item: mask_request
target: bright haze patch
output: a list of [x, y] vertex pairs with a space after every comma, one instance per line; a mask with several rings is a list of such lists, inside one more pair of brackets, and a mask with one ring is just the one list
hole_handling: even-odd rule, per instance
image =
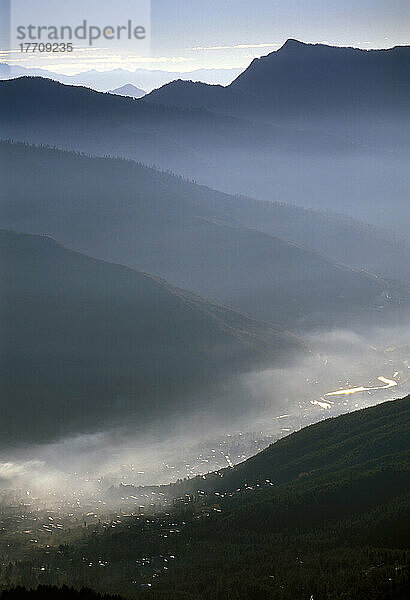
[[[309, 342], [315, 353], [284, 364], [277, 368], [261, 368], [199, 394], [195, 391], [196, 403], [179, 412], [177, 417], [145, 425], [143, 430], [130, 429], [130, 414], [117, 413], [116, 424], [109, 422], [96, 433], [66, 435], [51, 443], [26, 444], [3, 449], [0, 471], [2, 489], [26, 488], [49, 505], [67, 503], [67, 513], [81, 494], [81, 505], [92, 499], [107, 500], [105, 493], [110, 486], [119, 484], [146, 485], [167, 483], [240, 462], [262, 449], [274, 440], [322, 419], [374, 405], [390, 398], [396, 398], [409, 392], [408, 367], [408, 348], [405, 324], [394, 329], [374, 329], [358, 332], [346, 330], [321, 331], [309, 336]], [[327, 393], [340, 387], [358, 387], [358, 383], [373, 389], [352, 395], [327, 398]], [[379, 388], [376, 384], [378, 375], [392, 378], [397, 384], [393, 390]], [[386, 346], [386, 339], [395, 341], [396, 346]]]

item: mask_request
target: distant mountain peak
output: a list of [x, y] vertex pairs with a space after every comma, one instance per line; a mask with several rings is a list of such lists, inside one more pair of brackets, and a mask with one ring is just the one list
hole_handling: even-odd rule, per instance
[[144, 90], [130, 83], [129, 83], [120, 87], [110, 90], [109, 93], [122, 96], [126, 96], [130, 97], [137, 98], [143, 97], [146, 93]]
[[302, 52], [307, 50], [324, 52], [337, 50], [341, 51], [350, 50], [358, 50], [360, 49], [349, 48], [341, 46], [337, 46], [326, 43], [320, 42], [311, 43], [307, 42], [303, 42], [293, 38], [289, 38], [278, 50], [273, 52], [268, 55], [273, 57], [276, 55], [293, 53], [293, 52], [297, 53]]
[[280, 49], [298, 48], [301, 47], [308, 45], [307, 43], [303, 42], [300, 41], [294, 38], [288, 38]]

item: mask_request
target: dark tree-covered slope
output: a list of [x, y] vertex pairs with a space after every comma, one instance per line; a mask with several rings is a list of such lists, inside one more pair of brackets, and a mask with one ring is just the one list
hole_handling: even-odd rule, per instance
[[342, 479], [350, 473], [374, 467], [379, 470], [381, 463], [393, 471], [396, 465], [401, 465], [409, 475], [407, 462], [410, 458], [410, 396], [401, 400], [385, 402], [376, 406], [319, 422], [283, 438], [248, 460], [235, 466], [216, 473], [207, 475], [206, 479], [199, 477], [179, 485], [188, 487], [192, 490], [198, 488], [216, 490], [234, 490], [245, 485], [265, 484], [267, 479], [276, 485], [292, 483], [303, 489], [325, 481], [330, 482]]
[[59, 600], [121, 600], [121, 596], [117, 595], [100, 594], [89, 589], [85, 588], [78, 590], [65, 586], [59, 588], [55, 586], [39, 585], [36, 589], [30, 590], [20, 587], [13, 588], [2, 592], [0, 596], [1, 600]]
[[[68, 582], [78, 588], [85, 584], [100, 591], [118, 592], [129, 598], [152, 598], [156, 600], [304, 600], [311, 597], [315, 600], [406, 600], [408, 591], [410, 558], [408, 550], [409, 542], [410, 473], [409, 469], [410, 401], [409, 397], [324, 421], [292, 434], [240, 465], [191, 482], [198, 485], [188, 491], [202, 491], [194, 502], [188, 500], [159, 514], [131, 516], [85, 533], [82, 539], [54, 548], [37, 548], [27, 559], [8, 567], [8, 581], [36, 585], [41, 575], [37, 575], [38, 565], [47, 565], [43, 580], [51, 584]], [[187, 482], [170, 487], [172, 493], [178, 495], [189, 489]], [[96, 565], [103, 560], [104, 570]]]
[[25, 442], [52, 438], [78, 431], [94, 431], [103, 423], [114, 427], [123, 423], [126, 415], [135, 430], [156, 419], [175, 419], [201, 400], [201, 390], [249, 369], [287, 359], [293, 351], [304, 351], [304, 346], [294, 337], [268, 324], [255, 321], [220, 305], [212, 304], [143, 273], [118, 265], [96, 260], [69, 250], [48, 237], [20, 234], [2, 230], [0, 234], [1, 278], [0, 316], [2, 333], [1, 348], [1, 389], [2, 401], [1, 442]]

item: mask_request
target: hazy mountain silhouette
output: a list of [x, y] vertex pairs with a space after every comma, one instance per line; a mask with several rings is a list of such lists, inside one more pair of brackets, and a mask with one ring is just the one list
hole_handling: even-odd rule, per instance
[[388, 136], [384, 143], [408, 142], [408, 129], [405, 139], [398, 126], [401, 119], [406, 119], [408, 128], [408, 108], [410, 101], [410, 87], [408, 75], [410, 68], [410, 46], [399, 46], [385, 50], [363, 50], [355, 48], [335, 47], [319, 44], [307, 44], [290, 38], [280, 49], [260, 58], [254, 59], [248, 68], [226, 87], [179, 81], [169, 83], [148, 95], [146, 101], [185, 107], [206, 108], [218, 112], [280, 122], [287, 122], [303, 126], [326, 125], [326, 130], [358, 137], [353, 127], [359, 122], [363, 142], [377, 139], [376, 132], [367, 131], [366, 135], [362, 128], [378, 127], [383, 132], [388, 125], [393, 126], [396, 136]]
[[[331, 209], [358, 217], [377, 225], [383, 224], [406, 235], [408, 174], [406, 155], [366, 148], [321, 132], [303, 131], [216, 114], [202, 109], [192, 110], [155, 105], [144, 101], [98, 93], [85, 88], [68, 86], [40, 78], [23, 78], [0, 83], [0, 137], [52, 145], [101, 155], [119, 155], [174, 171], [223, 191], [245, 193], [252, 196], [310, 207]], [[387, 207], [390, 215], [386, 221]]]
[[[85, 157], [55, 150], [3, 144], [1, 222], [4, 228], [30, 232], [51, 234], [68, 246], [96, 257], [130, 266], [163, 277], [175, 285], [224, 303], [258, 318], [295, 327], [334, 322], [343, 323], [381, 303], [382, 296], [389, 286], [384, 280], [337, 264], [308, 249], [248, 226], [245, 214], [231, 210], [236, 200], [129, 161]], [[273, 223], [279, 210], [279, 226], [290, 232], [289, 222], [294, 222], [296, 231], [303, 228], [303, 212], [298, 225], [293, 218], [293, 209], [276, 207], [268, 223]], [[344, 235], [359, 244], [360, 234], [336, 220], [334, 226], [340, 237]], [[370, 237], [369, 254], [377, 241], [388, 251], [391, 247], [380, 238]], [[327, 225], [324, 217], [315, 226], [320, 233]], [[392, 261], [401, 254], [399, 245], [390, 257]], [[25, 178], [15, 176], [16, 167], [25, 173]], [[264, 208], [258, 204], [254, 215]]]
[[124, 418], [135, 430], [157, 419], [176, 421], [179, 415], [195, 408], [195, 402], [202, 401], [201, 392], [220, 381], [229, 380], [248, 370], [288, 360], [292, 352], [306, 350], [297, 338], [266, 323], [257, 322], [226, 307], [208, 302], [143, 273], [122, 266], [93, 259], [65, 248], [49, 237], [23, 234], [0, 230], [1, 251], [1, 390], [3, 398], [1, 429], [2, 444], [47, 440], [70, 434], [123, 424]]
[[120, 68], [109, 70], [100, 71], [92, 69], [73, 75], [65, 75], [44, 69], [28, 68], [18, 65], [9, 65], [5, 63], [0, 63], [0, 79], [6, 79], [24, 76], [34, 77], [38, 76], [51, 79], [70, 85], [83, 85], [99, 91], [105, 91], [131, 83], [136, 86], [144, 89], [151, 90], [177, 79], [200, 81], [226, 85], [242, 72], [240, 68], [228, 69], [200, 69], [188, 72], [173, 72], [154, 69], [136, 69], [132, 71]]
[[213, 191], [211, 196], [207, 187], [191, 184], [204, 198], [209, 206], [216, 209], [248, 226], [314, 250], [335, 261], [379, 275], [386, 278], [410, 283], [410, 268], [402, 258], [410, 252], [409, 245], [403, 240], [396, 239], [389, 231], [369, 226], [365, 223], [335, 213], [314, 211], [276, 202], [264, 202], [241, 196], [233, 196]]
[[130, 97], [134, 98], [138, 98], [142, 97], [147, 94], [145, 91], [131, 84], [126, 84], [122, 86], [115, 89], [110, 90], [110, 93], [117, 95]]

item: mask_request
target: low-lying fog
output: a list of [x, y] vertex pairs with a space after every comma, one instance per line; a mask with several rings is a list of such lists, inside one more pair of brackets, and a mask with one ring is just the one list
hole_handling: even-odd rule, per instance
[[104, 504], [106, 490], [113, 485], [125, 484], [146, 485], [172, 482], [178, 479], [203, 473], [240, 462], [279, 438], [319, 420], [375, 404], [386, 400], [405, 396], [410, 390], [408, 328], [398, 325], [389, 329], [373, 329], [371, 333], [362, 331], [336, 330], [311, 333], [307, 339], [313, 353], [286, 368], [267, 370], [244, 375], [213, 390], [202, 401], [203, 409], [182, 415], [164, 414], [163, 421], [146, 430], [144, 434], [136, 436], [125, 421], [121, 428], [58, 440], [51, 444], [3, 450], [0, 466], [1, 488], [4, 502], [12, 489], [14, 498], [28, 496], [37, 498], [47, 505], [64, 505], [69, 510], [87, 503], [91, 497]]

